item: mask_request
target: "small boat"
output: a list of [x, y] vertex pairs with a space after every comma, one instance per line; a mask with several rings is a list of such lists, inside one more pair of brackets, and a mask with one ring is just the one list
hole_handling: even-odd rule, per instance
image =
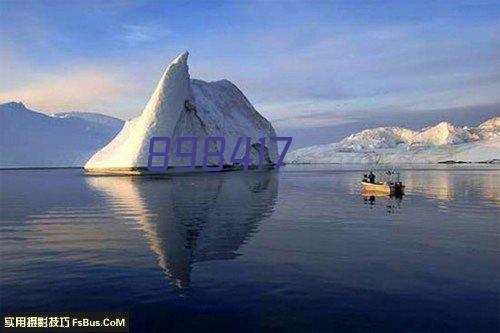
[[[399, 172], [393, 171], [386, 171], [387, 181], [383, 182], [375, 182], [375, 176], [371, 171], [369, 175], [365, 174], [363, 179], [361, 183], [363, 187], [363, 191], [366, 193], [375, 193], [389, 195], [402, 195], [405, 187], [400, 180]], [[392, 179], [395, 176], [397, 176], [397, 180]]]
[[370, 192], [381, 193], [390, 195], [400, 193], [404, 192], [403, 191], [404, 187], [400, 182], [396, 183], [380, 182], [372, 183], [368, 181], [367, 181], [362, 180], [361, 183], [365, 192]]

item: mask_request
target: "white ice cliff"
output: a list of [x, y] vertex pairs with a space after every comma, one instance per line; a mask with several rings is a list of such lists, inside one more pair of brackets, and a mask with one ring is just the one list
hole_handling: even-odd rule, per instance
[[418, 131], [397, 127], [383, 127], [365, 130], [356, 134], [351, 135], [337, 143], [307, 147], [292, 152], [287, 155], [285, 162], [290, 163], [338, 163], [342, 164], [357, 163], [367, 164], [372, 163], [388, 164], [413, 163], [471, 162], [472, 163], [500, 161], [500, 116], [489, 120], [474, 128], [457, 127], [445, 122]]
[[[198, 138], [196, 165], [201, 167], [203, 158], [203, 144], [206, 137], [213, 136], [225, 137], [226, 142], [224, 157], [225, 163], [230, 164], [231, 155], [239, 137], [252, 137], [251, 150], [252, 164], [258, 164], [259, 148], [259, 138], [266, 137], [265, 158], [267, 163], [276, 162], [278, 155], [276, 142], [271, 143], [269, 137], [276, 136], [273, 127], [264, 117], [260, 115], [237, 87], [227, 80], [212, 82], [190, 79], [187, 62], [189, 52], [184, 52], [175, 59], [165, 71], [148, 103], [140, 116], [127, 122], [121, 132], [106, 146], [89, 159], [85, 166], [87, 170], [135, 169], [147, 167], [150, 141], [151, 137], [170, 137], [172, 141], [170, 152], [169, 166], [189, 165], [190, 158], [180, 158], [175, 156], [176, 138], [189, 136]], [[245, 145], [241, 144], [238, 157], [243, 157]], [[210, 150], [216, 150], [215, 144]]]

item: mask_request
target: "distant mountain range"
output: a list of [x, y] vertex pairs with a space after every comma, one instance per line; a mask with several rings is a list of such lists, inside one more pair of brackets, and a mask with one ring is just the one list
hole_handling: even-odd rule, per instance
[[[459, 127], [468, 126], [477, 126], [481, 123], [489, 119], [500, 116], [500, 103], [494, 104], [458, 107], [445, 109], [406, 111], [386, 109], [382, 110], [361, 110], [326, 112], [318, 117], [322, 116], [326, 117], [324, 126], [314, 127], [284, 127], [283, 123], [279, 121], [273, 123], [277, 132], [281, 136], [289, 136], [293, 137], [293, 142], [291, 148], [293, 150], [314, 145], [327, 144], [334, 142], [338, 142], [351, 134], [359, 132], [369, 128], [386, 127], [402, 127], [417, 131], [423, 128], [445, 121]], [[335, 120], [333, 125], [329, 120], [329, 115], [335, 116]]]
[[114, 128], [115, 127], [123, 127], [124, 121], [120, 119], [113, 117], [97, 113], [87, 112], [59, 112], [61, 113], [56, 113], [49, 115], [52, 117], [62, 118], [66, 119], [73, 118], [78, 118], [92, 123], [106, 126]]
[[289, 163], [408, 163], [483, 162], [493, 162], [500, 161], [500, 117], [495, 117], [474, 128], [462, 127], [456, 127], [449, 123], [442, 122], [434, 126], [424, 128], [418, 131], [400, 127], [381, 127], [364, 130], [358, 133], [350, 135], [339, 142], [323, 145], [318, 145], [299, 149], [288, 154], [286, 160]]
[[60, 113], [48, 115], [28, 109], [23, 103], [9, 102], [0, 105], [0, 168], [53, 167], [80, 167], [97, 151], [113, 139], [123, 126], [124, 122], [119, 119], [95, 113], [77, 112]]

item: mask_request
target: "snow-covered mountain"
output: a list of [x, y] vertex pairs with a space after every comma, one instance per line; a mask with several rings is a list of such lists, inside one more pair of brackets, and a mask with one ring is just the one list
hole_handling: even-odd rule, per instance
[[352, 151], [370, 151], [377, 149], [394, 148], [401, 144], [408, 143], [416, 133], [411, 130], [399, 127], [380, 127], [382, 128], [369, 129], [350, 136], [342, 140], [339, 145], [339, 149], [347, 152]]
[[47, 167], [71, 167], [82, 166], [95, 152], [106, 144], [119, 132], [124, 122], [118, 119], [102, 115], [89, 113], [78, 113], [58, 114], [51, 116], [30, 110], [23, 103], [9, 102], [0, 105], [0, 168]]
[[[262, 137], [271, 137], [276, 135], [272, 125], [258, 113], [238, 88], [227, 80], [212, 82], [190, 79], [187, 62], [188, 53], [184, 52], [175, 59], [165, 71], [145, 108], [140, 116], [127, 122], [121, 132], [105, 147], [94, 155], [85, 165], [85, 169], [94, 171], [143, 168], [147, 167], [150, 141], [151, 137], [170, 137], [173, 143], [177, 137], [194, 136], [198, 138], [196, 166], [202, 165], [204, 138], [211, 136], [223, 136], [227, 142], [224, 157], [226, 162], [230, 161], [232, 151], [239, 137], [252, 137], [251, 159], [257, 164], [259, 149], [258, 139]], [[171, 144], [169, 166], [190, 165], [190, 158], [179, 158], [175, 156], [175, 145]], [[275, 142], [271, 143], [267, 140], [265, 150], [266, 162], [274, 162], [277, 158], [277, 146]], [[238, 158], [243, 155], [245, 149], [240, 149]], [[209, 150], [216, 150], [215, 146]]]
[[49, 115], [53, 117], [64, 118], [76, 118], [85, 120], [89, 122], [102, 125], [111, 127], [119, 130], [124, 126], [124, 121], [120, 119], [113, 117], [97, 113], [89, 112], [59, 112], [61, 113], [56, 113]]
[[495, 117], [474, 128], [456, 127], [446, 122], [442, 122], [434, 126], [425, 128], [420, 131], [415, 131], [399, 127], [383, 127], [368, 129], [352, 135], [336, 143], [302, 148], [288, 154], [285, 160], [288, 163], [428, 163], [451, 162], [487, 162], [500, 160], [500, 117]]
[[496, 117], [486, 121], [477, 127], [471, 129], [471, 132], [475, 134], [479, 139], [492, 139], [496, 137], [498, 137], [499, 133], [500, 123], [500, 117]]

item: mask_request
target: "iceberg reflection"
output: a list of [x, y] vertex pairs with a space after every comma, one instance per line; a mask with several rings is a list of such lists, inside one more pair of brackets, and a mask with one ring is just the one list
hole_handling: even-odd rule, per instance
[[276, 202], [278, 185], [277, 174], [273, 172], [231, 172], [210, 175], [194, 174], [169, 177], [90, 177], [86, 178], [89, 185], [100, 192], [104, 193], [111, 209], [116, 213], [133, 210], [135, 214], [126, 216], [135, 220], [148, 239], [151, 249], [158, 255], [158, 263], [180, 288], [189, 286], [192, 265], [197, 262], [212, 260], [222, 260], [235, 258], [239, 248], [256, 230], [260, 221], [272, 214]]

